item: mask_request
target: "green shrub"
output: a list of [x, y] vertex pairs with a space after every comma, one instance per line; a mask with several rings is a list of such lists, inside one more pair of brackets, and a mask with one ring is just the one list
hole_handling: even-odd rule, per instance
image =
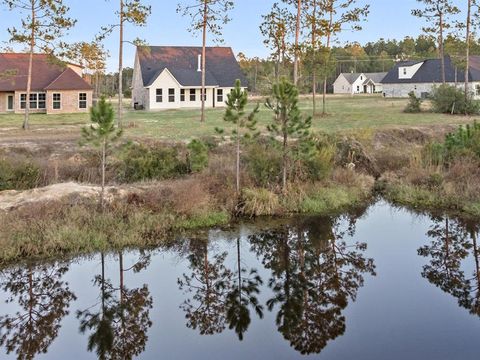
[[185, 163], [180, 160], [177, 148], [160, 146], [153, 147], [149, 147], [139, 144], [129, 144], [121, 155], [119, 167], [120, 180], [126, 182], [132, 182], [153, 179], [165, 179], [174, 178], [187, 173], [187, 167]]
[[246, 154], [245, 159], [247, 172], [254, 181], [256, 185], [263, 187], [269, 187], [280, 183], [282, 164], [282, 156], [280, 148], [275, 140], [264, 140], [259, 142], [252, 142], [246, 146]]
[[409, 98], [409, 102], [404, 110], [405, 113], [420, 113], [421, 111], [421, 104], [422, 100], [416, 96], [414, 92], [412, 91], [408, 94]]
[[336, 150], [336, 145], [334, 141], [325, 135], [315, 135], [297, 144], [298, 150], [297, 174], [293, 177], [299, 180], [309, 179], [313, 181], [322, 180], [328, 177], [333, 172]]
[[40, 168], [36, 165], [28, 161], [24, 161], [16, 163], [2, 159], [0, 162], [0, 191], [5, 190], [23, 190], [35, 188], [39, 185], [40, 179]]
[[194, 139], [187, 145], [188, 153], [187, 163], [190, 172], [200, 172], [208, 166], [208, 147], [204, 142], [200, 140]]
[[442, 85], [433, 89], [432, 98], [432, 103], [434, 112], [452, 114], [479, 114], [479, 104], [473, 100], [469, 94], [466, 99], [464, 91], [454, 86], [446, 85]]

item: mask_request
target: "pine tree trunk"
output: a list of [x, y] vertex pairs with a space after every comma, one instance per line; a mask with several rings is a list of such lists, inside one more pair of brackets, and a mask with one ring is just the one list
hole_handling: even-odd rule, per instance
[[287, 166], [288, 158], [287, 153], [288, 137], [286, 121], [286, 114], [282, 114], [283, 132], [283, 156], [282, 183], [282, 188], [284, 193], [286, 193], [287, 185]]
[[333, 22], [333, 0], [330, 0], [329, 7], [329, 26], [327, 32], [327, 36], [326, 49], [328, 53], [328, 59], [326, 58], [325, 57], [324, 75], [323, 89], [322, 100], [322, 114], [325, 115], [326, 113], [326, 104], [327, 82], [328, 78], [327, 74], [328, 66], [327, 61], [330, 61], [330, 45], [331, 37]]
[[295, 39], [294, 60], [294, 75], [293, 73], [294, 81], [294, 85], [297, 86], [298, 82], [298, 75], [299, 61], [298, 48], [299, 44], [300, 28], [301, 6], [301, 0], [298, 0], [297, 5], [296, 27], [295, 35]]
[[117, 126], [122, 129], [123, 125], [123, 121], [122, 117], [123, 113], [123, 58], [123, 42], [124, 12], [124, 7], [123, 0], [120, 0], [120, 23], [119, 21], [120, 26], [119, 51], [119, 64], [118, 68], [119, 73], [118, 80], [118, 119]]
[[201, 86], [201, 122], [205, 122], [205, 106], [206, 88], [205, 90], [206, 82], [206, 42], [208, 14], [208, 0], [204, 0], [203, 24], [203, 28], [202, 51], [202, 63]]
[[236, 187], [237, 197], [241, 196], [240, 195], [240, 138], [238, 121], [237, 119], [237, 124], [236, 129], [237, 133], [236, 134], [237, 139], [236, 140]]
[[312, 105], [313, 109], [312, 111], [313, 117], [315, 116], [316, 112], [316, 21], [317, 21], [316, 17], [317, 5], [316, 0], [313, 0], [313, 5], [312, 28], [312, 54], [313, 58], [312, 65], [313, 63], [312, 86]]
[[446, 84], [445, 67], [444, 44], [443, 36], [444, 26], [443, 17], [443, 13], [439, 13], [439, 49], [441, 64], [441, 68], [442, 84]]
[[31, 0], [31, 27], [30, 40], [29, 59], [26, 94], [25, 110], [23, 126], [21, 127], [25, 130], [29, 130], [30, 98], [32, 81], [33, 59], [35, 44], [35, 27], [34, 25], [36, 21], [35, 1]]
[[105, 181], [106, 161], [106, 140], [104, 137], [102, 145], [102, 176], [101, 191], [101, 195], [100, 202], [102, 211], [103, 211], [105, 204], [104, 196], [105, 190]]
[[470, 63], [469, 59], [470, 51], [470, 36], [471, 18], [471, 14], [472, 0], [468, 0], [466, 28], [466, 57], [465, 78], [465, 90], [464, 88], [465, 95], [465, 99], [466, 103], [468, 101], [469, 87], [469, 71]]
[[123, 253], [121, 252], [119, 252], [119, 267], [120, 295], [120, 304], [123, 305], [124, 285], [124, 276], [123, 257]]

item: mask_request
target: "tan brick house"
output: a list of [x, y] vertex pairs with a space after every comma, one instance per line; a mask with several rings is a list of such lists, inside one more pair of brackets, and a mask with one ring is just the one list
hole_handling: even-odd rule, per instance
[[[62, 63], [48, 55], [42, 54], [35, 54], [33, 60], [31, 93], [29, 101], [30, 107], [30, 112], [35, 113], [57, 114], [62, 113], [76, 113], [87, 112], [92, 104], [93, 88], [82, 77], [82, 67], [72, 64]], [[29, 54], [19, 53], [0, 53], [0, 113], [23, 113], [26, 106], [26, 94], [29, 58]]]

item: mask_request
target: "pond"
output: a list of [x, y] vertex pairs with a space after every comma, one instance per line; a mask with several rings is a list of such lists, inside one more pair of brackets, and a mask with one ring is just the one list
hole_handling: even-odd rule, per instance
[[170, 246], [150, 251], [134, 251], [117, 254], [100, 254], [63, 263], [31, 265], [6, 269], [0, 274], [0, 359], [97, 359], [301, 359], [479, 359], [480, 310], [478, 225], [454, 219], [414, 214], [380, 202], [365, 210], [336, 217], [309, 217], [245, 224], [232, 231], [212, 230], [187, 239], [180, 239]]

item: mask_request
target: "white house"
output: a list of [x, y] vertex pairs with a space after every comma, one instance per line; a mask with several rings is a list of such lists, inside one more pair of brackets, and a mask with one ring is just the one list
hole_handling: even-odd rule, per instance
[[334, 94], [357, 94], [366, 93], [370, 94], [375, 93], [380, 93], [383, 91], [381, 82], [387, 73], [341, 73], [335, 81], [333, 85], [334, 90]]
[[[427, 97], [432, 91], [434, 87], [442, 84], [441, 59], [428, 59], [424, 60], [399, 62], [385, 77], [382, 81], [383, 87], [383, 93], [385, 97], [407, 97], [412, 90], [418, 97]], [[449, 56], [445, 56], [445, 77], [447, 85], [457, 86], [463, 89], [465, 76], [464, 70], [457, 68]], [[476, 98], [480, 98], [480, 56], [470, 56], [469, 83], [470, 91]]]
[[[134, 68], [132, 90], [132, 105], [137, 109], [154, 110], [188, 108], [201, 108], [201, 77], [202, 47], [194, 47], [142, 46], [137, 48]], [[246, 89], [247, 81], [243, 74], [231, 48], [227, 47], [206, 47], [206, 98], [205, 103], [206, 107], [224, 107], [227, 99], [227, 95], [234, 86], [238, 78]]]

